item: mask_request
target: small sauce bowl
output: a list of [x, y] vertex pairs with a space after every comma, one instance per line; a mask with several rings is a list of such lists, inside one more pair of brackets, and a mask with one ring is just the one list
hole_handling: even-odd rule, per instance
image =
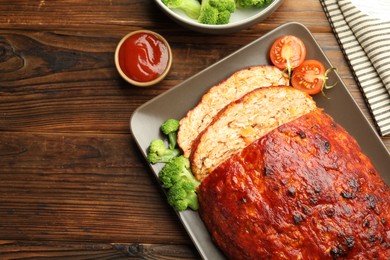
[[172, 52], [169, 44], [160, 34], [147, 30], [138, 30], [127, 34], [118, 44], [115, 51], [115, 65], [120, 75], [130, 84], [141, 87], [145, 87], [153, 85], [161, 81], [168, 73], [171, 67], [172, 61]]

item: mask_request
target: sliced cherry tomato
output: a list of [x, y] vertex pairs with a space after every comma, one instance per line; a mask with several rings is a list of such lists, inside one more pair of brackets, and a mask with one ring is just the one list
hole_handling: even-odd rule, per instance
[[330, 88], [334, 86], [326, 86], [327, 75], [329, 71], [334, 70], [334, 68], [327, 69], [326, 71], [324, 65], [320, 62], [316, 60], [305, 60], [302, 64], [293, 70], [291, 80], [291, 85], [295, 88], [303, 91], [311, 95], [317, 94], [323, 90], [323, 88]]
[[270, 57], [271, 61], [274, 65], [280, 69], [288, 71], [289, 76], [291, 75], [291, 71], [295, 68], [299, 66], [305, 60], [306, 54], [306, 48], [304, 44], [300, 39], [295, 36], [291, 35], [288, 35], [281, 37], [276, 40], [271, 47], [270, 52]]

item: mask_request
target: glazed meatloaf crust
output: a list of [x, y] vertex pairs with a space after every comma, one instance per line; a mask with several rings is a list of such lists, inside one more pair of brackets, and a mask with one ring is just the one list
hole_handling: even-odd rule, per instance
[[198, 105], [188, 112], [186, 116], [181, 119], [177, 139], [179, 147], [183, 150], [184, 156], [188, 158], [190, 156], [192, 144], [194, 140], [203, 129], [211, 122], [213, 118], [220, 110], [231, 102], [241, 97], [245, 94], [259, 87], [284, 85], [288, 85], [288, 80], [285, 74], [277, 68], [273, 66], [261, 65], [263, 66], [255, 66], [243, 69], [233, 73], [230, 77], [209, 89], [209, 91], [204, 94]]
[[217, 166], [222, 162], [254, 141], [280, 125], [294, 119], [315, 109], [316, 105], [312, 97], [303, 92], [290, 87], [282, 86], [276, 87], [267, 87], [256, 89], [248, 93], [238, 100], [231, 103], [222, 109], [213, 119], [207, 128], [199, 134], [196, 140], [194, 141], [190, 158], [192, 171], [196, 178], [201, 181]]
[[199, 213], [215, 241], [230, 259], [333, 259], [337, 258], [358, 259], [390, 259], [390, 189], [383, 181], [368, 158], [361, 151], [356, 141], [329, 116], [319, 109], [316, 110], [286, 124], [280, 126], [225, 161], [203, 180], [198, 190], [199, 204]]

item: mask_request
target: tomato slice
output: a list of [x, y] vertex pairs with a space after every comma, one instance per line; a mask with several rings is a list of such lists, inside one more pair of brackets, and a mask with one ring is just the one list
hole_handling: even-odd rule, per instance
[[303, 42], [298, 37], [291, 35], [288, 35], [281, 37], [276, 40], [271, 47], [270, 52], [270, 57], [271, 61], [274, 65], [280, 69], [285, 70], [287, 69], [290, 75], [291, 70], [299, 66], [305, 60], [306, 54], [306, 48]]
[[317, 93], [321, 92], [325, 84], [326, 78], [326, 73], [324, 65], [320, 62], [316, 60], [305, 60], [302, 64], [293, 70], [291, 80], [291, 85], [295, 88], [306, 92], [311, 95], [317, 94]]

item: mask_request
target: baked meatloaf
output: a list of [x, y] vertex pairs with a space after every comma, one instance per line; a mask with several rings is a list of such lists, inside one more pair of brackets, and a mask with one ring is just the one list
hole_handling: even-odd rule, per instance
[[203, 96], [198, 105], [188, 112], [186, 116], [180, 120], [180, 127], [177, 138], [178, 144], [183, 151], [185, 158], [190, 156], [192, 144], [194, 140], [203, 129], [206, 128], [213, 118], [220, 110], [231, 102], [241, 97], [247, 93], [257, 88], [263, 87], [283, 85], [288, 85], [289, 83], [285, 73], [273, 66], [262, 65], [242, 69], [232, 74], [230, 77], [209, 89]]
[[192, 152], [190, 156], [192, 171], [196, 178], [200, 181], [217, 166], [231, 156], [275, 128], [315, 109], [316, 105], [312, 97], [305, 93], [291, 87], [281, 86], [267, 87], [255, 89], [242, 97], [226, 106], [215, 115], [212, 121], [198, 136], [193, 143]]
[[360, 259], [390, 259], [390, 189], [383, 181], [368, 158], [362, 153], [356, 141], [329, 116], [319, 108], [288, 123], [281, 125], [228, 159], [221, 164], [203, 180], [198, 190], [200, 215], [216, 243], [230, 259], [331, 259], [337, 258]]

